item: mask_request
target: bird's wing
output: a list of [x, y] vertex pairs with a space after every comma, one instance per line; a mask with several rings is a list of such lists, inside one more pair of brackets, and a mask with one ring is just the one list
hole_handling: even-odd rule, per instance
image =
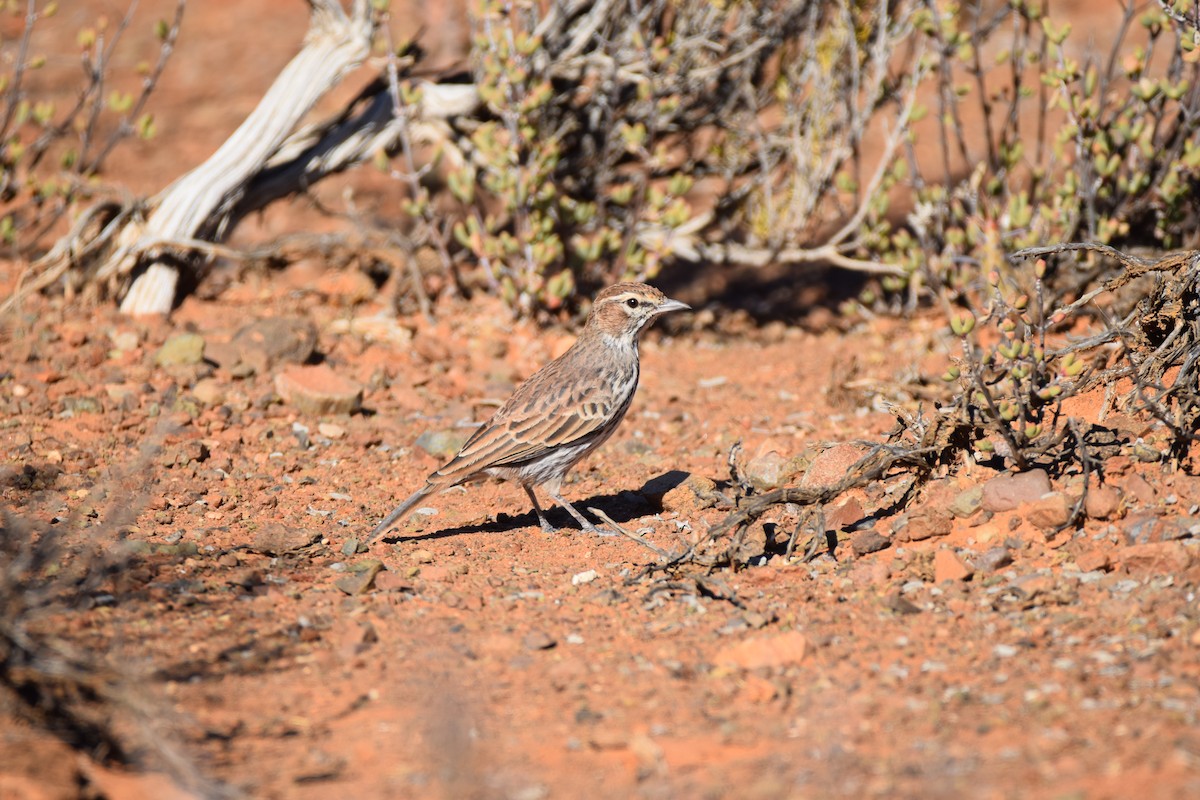
[[548, 391], [518, 392], [486, 423], [471, 436], [457, 455], [434, 474], [444, 479], [459, 480], [491, 467], [514, 466], [539, 458], [556, 448], [585, 440], [600, 433], [618, 411], [616, 404], [629, 399], [615, 397], [611, 386], [602, 385], [573, 391]]

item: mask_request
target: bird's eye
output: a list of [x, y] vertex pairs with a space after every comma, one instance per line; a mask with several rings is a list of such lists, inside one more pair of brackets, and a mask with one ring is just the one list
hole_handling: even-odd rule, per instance
[[631, 298], [626, 301], [627, 306], [632, 309], [638, 308], [639, 302], [636, 298]]

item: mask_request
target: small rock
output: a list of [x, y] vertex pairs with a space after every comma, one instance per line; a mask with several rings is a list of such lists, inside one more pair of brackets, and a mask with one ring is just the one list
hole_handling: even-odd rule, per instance
[[311, 285], [312, 289], [322, 294], [339, 299], [349, 304], [356, 304], [370, 299], [378, 295], [379, 291], [370, 277], [360, 270], [354, 269], [322, 272]]
[[746, 640], [723, 648], [715, 657], [714, 661], [718, 666], [751, 670], [761, 668], [778, 668], [801, 663], [807, 654], [808, 646], [807, 638], [798, 631], [790, 631], [772, 636]]
[[1023, 505], [1022, 514], [1029, 523], [1039, 530], [1046, 531], [1062, 528], [1070, 520], [1073, 504], [1068, 496], [1061, 492], [1050, 492], [1037, 499]]
[[413, 591], [414, 587], [411, 581], [403, 577], [396, 572], [384, 570], [378, 573], [375, 577], [375, 587], [377, 591], [386, 592], [394, 592], [398, 591], [409, 592]]
[[418, 549], [410, 552], [410, 562], [417, 564], [430, 564], [434, 562], [434, 555], [431, 551], [424, 549]]
[[353, 596], [367, 593], [373, 586], [376, 576], [383, 568], [382, 563], [377, 560], [371, 560], [355, 566], [355, 572], [344, 576], [335, 581], [335, 586], [346, 594]]
[[555, 647], [557, 643], [554, 639], [544, 632], [540, 631], [534, 631], [525, 635], [522, 640], [522, 644], [526, 649], [538, 651], [551, 649]]
[[694, 474], [688, 476], [682, 483], [671, 489], [661, 496], [661, 505], [663, 510], [667, 512], [677, 512], [683, 515], [688, 515], [700, 510], [712, 507], [716, 504], [717, 496], [717, 488], [715, 482], [708, 478]]
[[948, 536], [952, 530], [952, 521], [950, 517], [938, 509], [924, 509], [913, 513], [907, 517], [907, 524], [895, 529], [894, 537], [901, 541], [922, 541], [930, 538]]
[[1194, 561], [1192, 549], [1178, 541], [1168, 541], [1133, 545], [1122, 549], [1119, 553], [1119, 558], [1125, 571], [1132, 575], [1149, 576], [1181, 573], [1189, 568]]
[[350, 658], [362, 654], [378, 641], [380, 637], [375, 627], [368, 621], [356, 623], [344, 623], [329, 633], [334, 642], [334, 645], [343, 658]]
[[852, 534], [850, 538], [851, 549], [855, 556], [859, 557], [886, 549], [891, 545], [891, 541], [886, 537], [873, 530], [863, 530]]
[[436, 457], [441, 458], [449, 457], [458, 453], [468, 437], [459, 431], [428, 431], [421, 434], [415, 442], [415, 446]]
[[753, 526], [743, 532], [738, 548], [730, 555], [734, 562], [741, 564], [748, 564], [764, 555], [767, 547], [767, 537], [766, 530], [761, 526]]
[[318, 424], [318, 431], [320, 435], [332, 440], [336, 440], [344, 438], [346, 434], [346, 429], [342, 426], [332, 423], [323, 422]]
[[444, 582], [448, 581], [456, 574], [451, 568], [440, 565], [428, 565], [420, 568], [419, 575], [423, 580], [437, 582]]
[[281, 398], [301, 411], [310, 415], [351, 414], [360, 407], [364, 390], [356, 383], [337, 374], [327, 365], [322, 364], [315, 366], [292, 366], [278, 374], [275, 379], [275, 389]]
[[137, 348], [139, 344], [139, 337], [137, 333], [133, 331], [113, 331], [110, 336], [114, 349], [121, 352], [126, 352], [131, 351]]
[[1076, 557], [1076, 565], [1081, 572], [1090, 572], [1098, 570], [1108, 570], [1112, 564], [1110, 554], [1104, 549], [1097, 548], [1080, 554]]
[[63, 399], [62, 403], [64, 411], [72, 415], [101, 413], [102, 409], [101, 403], [95, 398], [84, 396], [76, 396], [74, 397], [67, 397]]
[[1039, 469], [1023, 473], [999, 475], [986, 482], [982, 487], [981, 506], [985, 511], [998, 512], [1013, 510], [1023, 504], [1034, 501], [1051, 492], [1052, 488], [1047, 473]]
[[225, 392], [220, 382], [213, 378], [204, 378], [196, 382], [192, 390], [192, 395], [199, 401], [205, 405], [210, 406], [214, 406], [222, 404], [225, 399]]
[[973, 570], [952, 550], [943, 547], [935, 553], [933, 566], [934, 570], [934, 582], [938, 584], [948, 581], [963, 581], [972, 576]]
[[983, 573], [993, 573], [1012, 564], [1013, 558], [1011, 551], [1006, 547], [992, 547], [973, 560], [977, 570]]
[[174, 336], [166, 340], [155, 356], [155, 361], [160, 366], [175, 366], [197, 364], [203, 360], [205, 345], [205, 341], [203, 337], [197, 334], [188, 333]]
[[788, 461], [776, 451], [772, 450], [751, 460], [742, 468], [742, 474], [749, 483], [760, 491], [771, 491], [785, 484], [792, 475], [786, 471]]
[[287, 363], [304, 364], [314, 355], [318, 334], [315, 324], [306, 319], [292, 318], [270, 318], [253, 322], [239, 329], [227, 346], [213, 352], [213, 360], [224, 368], [232, 370], [240, 366], [239, 374], [267, 374], [278, 365]]
[[254, 552], [272, 556], [279, 556], [298, 551], [320, 540], [323, 536], [319, 531], [287, 525], [280, 523], [267, 523], [255, 533], [250, 548]]
[[1129, 497], [1144, 506], [1152, 505], [1156, 499], [1157, 493], [1153, 486], [1140, 474], [1136, 472], [1123, 477], [1119, 483], [1124, 495]]
[[842, 530], [861, 521], [865, 515], [861, 502], [855, 498], [851, 497], [837, 507], [826, 513], [826, 526], [829, 530], [836, 531]]
[[982, 504], [983, 486], [974, 486], [957, 494], [948, 506], [948, 510], [955, 518], [968, 518], [980, 510]]
[[1116, 517], [1121, 507], [1122, 495], [1121, 491], [1112, 485], [1105, 484], [1089, 488], [1084, 501], [1085, 512], [1090, 519], [1109, 520]]
[[597, 571], [593, 569], [579, 572], [573, 575], [571, 581], [572, 585], [575, 586], [586, 584], [591, 582], [597, 579], [598, 575]]
[[341, 548], [341, 552], [343, 555], [348, 557], [357, 554], [359, 547], [359, 539], [352, 537], [345, 541]]
[[913, 603], [905, 598], [898, 590], [886, 596], [883, 600], [883, 605], [890, 610], [898, 614], [907, 615], [920, 613], [921, 609]]
[[833, 487], [844, 479], [854, 465], [870, 452], [867, 448], [852, 444], [837, 444], [818, 454], [812, 461], [800, 482], [801, 487], [819, 489]]

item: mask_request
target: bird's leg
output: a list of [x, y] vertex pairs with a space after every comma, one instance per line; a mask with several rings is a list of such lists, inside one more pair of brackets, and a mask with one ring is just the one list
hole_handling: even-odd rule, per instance
[[595, 526], [566, 500], [563, 498], [558, 490], [551, 491], [549, 487], [546, 487], [548, 494], [578, 522], [583, 530], [590, 533], [601, 536], [611, 536], [615, 534]]
[[544, 532], [551, 533], [556, 532], [557, 529], [551, 525], [545, 516], [536, 496], [531, 486], [522, 483], [522, 488], [524, 489], [531, 500], [541, 528]]

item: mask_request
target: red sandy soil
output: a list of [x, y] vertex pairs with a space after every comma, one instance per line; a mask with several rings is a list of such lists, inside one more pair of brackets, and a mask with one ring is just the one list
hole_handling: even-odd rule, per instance
[[[776, 551], [745, 570], [643, 575], [657, 555], [627, 538], [541, 532], [520, 489], [488, 482], [430, 497], [429, 509], [362, 553], [350, 547], [441, 462], [416, 443], [421, 434], [468, 432], [515, 384], [569, 345], [570, 331], [515, 322], [494, 301], [439, 302], [435, 320], [383, 315], [369, 334], [347, 322], [382, 312], [366, 277], [307, 263], [187, 300], [169, 321], [136, 321], [33, 297], [0, 332], [0, 491], [3, 505], [43, 530], [56, 520], [74, 554], [107, 535], [123, 510], [132, 562], [87, 604], [37, 621], [122, 669], [143, 698], [160, 705], [164, 731], [205, 776], [254, 798], [895, 797], [1179, 797], [1200, 795], [1200, 615], [1195, 592], [1200, 579], [1200, 479], [1113, 454], [1082, 527], [1054, 534], [1055, 503], [1079, 496], [1079, 477], [1056, 481], [1052, 498], [1024, 497], [1010, 510], [950, 512], [969, 490], [1005, 479], [980, 465], [936, 477], [906, 516], [861, 525], [883, 539], [871, 553], [860, 530], [808, 564]], [[666, 548], [726, 516], [678, 487], [686, 474], [726, 481], [729, 447], [741, 439], [748, 459], [816, 455], [808, 481], [840, 477], [858, 452], [826, 443], [882, 439], [896, 421], [880, 400], [916, 407], [903, 388], [919, 377], [936, 382], [954, 347], [941, 319], [757, 327], [703, 300], [713, 286], [693, 285], [680, 295], [702, 309], [650, 331], [642, 345], [643, 384], [622, 429], [575, 472], [564, 493]], [[245, 12], [291, 21], [257, 51], [214, 37], [181, 48], [155, 109], [163, 135], [202, 158], [247, 110], [303, 33], [300, 3], [251, 3]], [[246, 376], [225, 362], [159, 366], [164, 341], [195, 332], [214, 353], [250, 320], [311, 319], [319, 332], [316, 357], [336, 375], [365, 388], [360, 412], [317, 416], [279, 399], [275, 380], [286, 364]], [[189, 797], [146, 761], [123, 766], [78, 753], [0, 704], [0, 798]], [[149, 143], [119, 162], [133, 191], [152, 191], [192, 160]], [[191, 4], [187, 24], [230, 36], [245, 24], [218, 4]], [[253, 239], [303, 224], [309, 213], [293, 204], [238, 235]], [[851, 527], [883, 499], [880, 485], [827, 515]], [[751, 532], [773, 541], [795, 529], [795, 509], [778, 509]], [[1125, 417], [1108, 425], [1154, 446], [1155, 426]], [[24, 264], [0, 262], [0, 295], [10, 292]], [[1095, 422], [1103, 397], [1080, 398], [1071, 413]], [[356, 567], [378, 560], [385, 568], [369, 583], [354, 580]], [[212, 75], [227, 57], [231, 98]]]

